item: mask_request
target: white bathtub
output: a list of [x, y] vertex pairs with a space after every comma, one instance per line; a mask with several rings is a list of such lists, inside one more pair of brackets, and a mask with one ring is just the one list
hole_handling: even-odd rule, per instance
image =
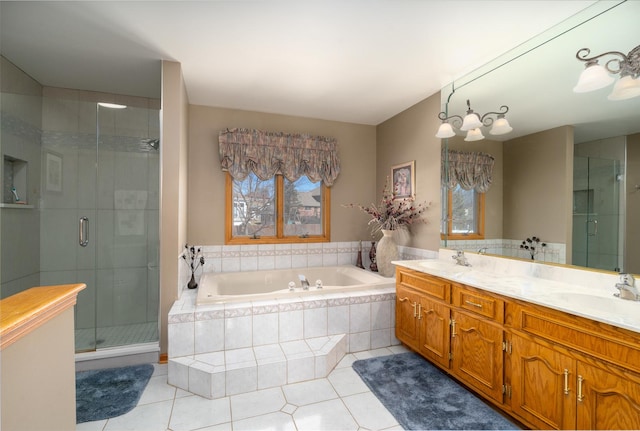
[[[271, 300], [295, 296], [311, 295], [390, 287], [395, 286], [395, 280], [352, 266], [319, 267], [290, 269], [223, 273], [205, 273], [201, 278], [198, 289], [197, 298], [197, 304], [215, 304], [238, 301]], [[299, 275], [304, 275], [309, 282], [309, 290], [302, 290]], [[295, 283], [295, 291], [290, 291], [288, 286], [291, 281]], [[322, 281], [322, 289], [315, 288], [317, 280]]]

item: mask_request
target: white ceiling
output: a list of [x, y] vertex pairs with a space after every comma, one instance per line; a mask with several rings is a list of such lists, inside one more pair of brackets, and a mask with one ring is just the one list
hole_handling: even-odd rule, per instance
[[160, 97], [160, 60], [172, 60], [181, 63], [190, 103], [376, 125], [440, 90], [444, 85], [462, 76], [594, 3], [580, 0], [524, 1], [458, 1], [380, 0], [272, 1], [248, 1], [30, 2], [0, 2], [1, 51], [3, 55], [43, 85], [153, 97]]

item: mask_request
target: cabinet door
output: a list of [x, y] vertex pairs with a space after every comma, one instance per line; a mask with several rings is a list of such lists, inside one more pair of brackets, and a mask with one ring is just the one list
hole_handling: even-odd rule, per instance
[[450, 336], [450, 308], [445, 304], [422, 297], [419, 302], [418, 313], [418, 323], [419, 329], [418, 344], [418, 350], [420, 354], [445, 368], [449, 368]]
[[640, 430], [640, 375], [612, 368], [604, 370], [578, 361], [577, 376], [578, 374], [577, 395], [578, 429], [606, 429], [611, 430], [615, 429]]
[[454, 322], [451, 336], [453, 359], [452, 366], [453, 374], [467, 384], [480, 391], [498, 402], [502, 402], [503, 394], [503, 329], [499, 326], [491, 324], [461, 312], [453, 311], [451, 315]]
[[419, 299], [418, 294], [414, 291], [401, 286], [397, 286], [396, 291], [396, 338], [417, 350], [418, 340], [418, 303]]
[[512, 338], [511, 373], [511, 386], [512, 394], [511, 405], [513, 412], [529, 422], [537, 429], [575, 429], [576, 421], [576, 361], [572, 358], [514, 334]]

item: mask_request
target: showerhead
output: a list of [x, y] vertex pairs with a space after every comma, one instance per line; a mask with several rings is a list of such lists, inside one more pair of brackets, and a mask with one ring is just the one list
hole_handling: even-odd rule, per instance
[[142, 139], [140, 142], [141, 147], [148, 150], [151, 149], [158, 151], [159, 151], [160, 145], [160, 140], [157, 138], [149, 138], [147, 139]]

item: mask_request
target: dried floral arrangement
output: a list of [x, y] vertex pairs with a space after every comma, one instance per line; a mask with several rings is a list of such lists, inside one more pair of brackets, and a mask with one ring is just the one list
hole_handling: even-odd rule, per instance
[[531, 259], [534, 259], [537, 254], [548, 244], [541, 242], [541, 238], [534, 236], [530, 237], [532, 238], [527, 238], [521, 242], [520, 248], [526, 250], [530, 253]]
[[372, 225], [372, 236], [381, 230], [394, 230], [406, 228], [413, 224], [428, 222], [422, 216], [424, 212], [428, 209], [431, 203], [424, 202], [416, 205], [412, 199], [394, 199], [394, 195], [390, 178], [387, 176], [382, 199], [378, 205], [372, 204], [367, 207], [360, 204], [346, 204], [342, 207], [357, 208], [369, 215], [371, 218], [367, 225]]
[[187, 243], [185, 246], [185, 251], [182, 255], [182, 257], [189, 266], [191, 273], [191, 277], [187, 287], [190, 289], [198, 288], [198, 285], [195, 280], [195, 272], [200, 266], [204, 265], [205, 261], [204, 257], [202, 254], [201, 248], [196, 248], [193, 246], [189, 246]]

